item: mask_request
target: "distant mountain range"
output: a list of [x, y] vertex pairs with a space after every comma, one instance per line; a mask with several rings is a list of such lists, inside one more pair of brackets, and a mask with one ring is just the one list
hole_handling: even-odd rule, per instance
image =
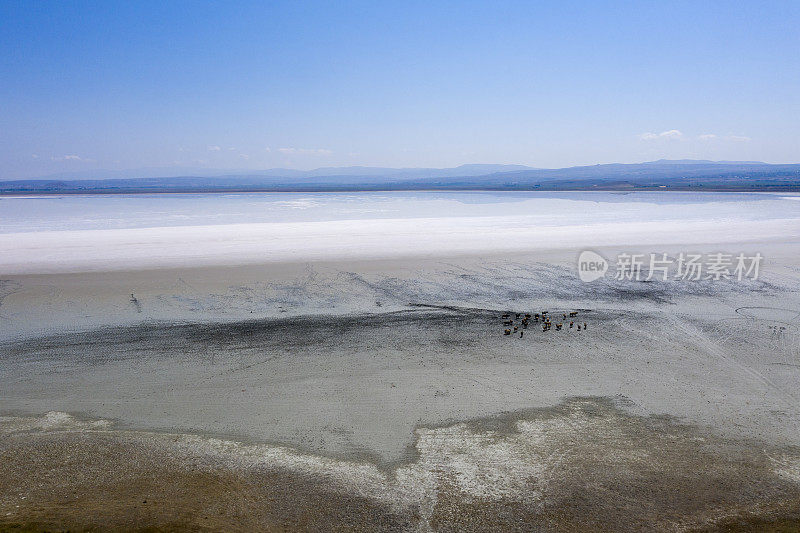
[[[302, 170], [279, 168], [260, 170], [226, 169], [213, 169], [194, 167], [154, 167], [120, 170], [105, 170], [101, 169], [79, 172], [68, 172], [53, 174], [31, 179], [36, 180], [86, 180], [186, 177], [205, 177], [250, 176], [294, 178], [311, 177], [320, 177], [336, 175], [361, 176], [386, 176], [416, 178], [431, 176], [445, 177], [452, 176], [474, 176], [507, 171], [527, 170], [534, 168], [523, 165], [467, 164], [452, 168], [393, 168], [360, 166], [342, 167], [324, 167], [311, 170]], [[0, 182], [8, 181], [0, 178]]]
[[193, 175], [190, 171], [179, 175], [151, 175], [161, 169], [145, 169], [137, 171], [125, 171], [126, 178], [112, 172], [75, 175], [50, 176], [40, 179], [0, 181], [0, 194], [54, 194], [273, 191], [277, 192], [425, 190], [669, 190], [790, 191], [800, 191], [800, 164], [770, 164], [748, 161], [661, 160], [635, 164], [609, 164], [552, 169], [533, 168], [520, 165], [466, 165], [446, 169], [353, 167], [323, 168], [307, 171], [284, 169], [272, 169], [260, 171], [231, 171], [216, 175]]

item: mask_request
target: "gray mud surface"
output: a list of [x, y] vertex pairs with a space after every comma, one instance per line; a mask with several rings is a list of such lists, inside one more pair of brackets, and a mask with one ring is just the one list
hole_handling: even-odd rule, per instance
[[[236, 270], [23, 278], [3, 281], [0, 319], [7, 328], [0, 339], [0, 528], [153, 530], [642, 531], [797, 531], [800, 524], [800, 299], [794, 262], [772, 270], [756, 283], [579, 283], [566, 266], [504, 260], [393, 265], [391, 271], [322, 266], [274, 274], [268, 284], [256, 280], [262, 270]], [[558, 323], [562, 313], [579, 310], [575, 322], [589, 328], [544, 331], [533, 321], [523, 335], [504, 336], [503, 313], [535, 313], [547, 309]]]

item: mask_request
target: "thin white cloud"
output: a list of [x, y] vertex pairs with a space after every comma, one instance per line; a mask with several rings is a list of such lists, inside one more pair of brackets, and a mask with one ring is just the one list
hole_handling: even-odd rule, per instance
[[279, 152], [286, 155], [314, 155], [316, 156], [329, 155], [333, 153], [333, 151], [326, 149], [315, 149], [293, 148], [278, 148]]
[[39, 155], [37, 154], [31, 154], [31, 157], [34, 159], [38, 159], [39, 157]]
[[737, 135], [730, 135], [722, 136], [714, 134], [703, 134], [698, 136], [698, 139], [702, 141], [712, 141], [716, 140], [720, 141], [739, 142], [748, 142], [752, 140], [750, 137]]
[[208, 151], [216, 152], [221, 151], [221, 147], [216, 145], [210, 145], [207, 147]]
[[240, 158], [245, 160], [249, 160], [250, 156], [247, 154], [242, 153], [238, 155]]
[[90, 162], [94, 162], [94, 159], [84, 158], [77, 155], [66, 155], [58, 157], [51, 157], [51, 160], [56, 161], [73, 161]]
[[657, 133], [648, 132], [640, 135], [639, 138], [646, 141], [664, 139], [671, 140], [675, 140], [683, 138], [683, 134], [681, 131], [674, 129]]

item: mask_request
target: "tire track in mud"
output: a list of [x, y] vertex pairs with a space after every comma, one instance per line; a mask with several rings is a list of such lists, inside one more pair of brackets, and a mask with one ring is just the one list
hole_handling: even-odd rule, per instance
[[675, 328], [683, 332], [688, 336], [696, 341], [699, 347], [703, 348], [708, 354], [725, 363], [740, 370], [765, 386], [770, 390], [775, 392], [784, 405], [796, 414], [800, 414], [800, 406], [797, 405], [800, 400], [790, 393], [784, 390], [760, 372], [752, 367], [741, 362], [730, 356], [713, 341], [699, 329], [692, 325], [685, 319], [681, 319], [665, 313], [665, 318], [673, 324]]
[[[2, 310], [4, 300], [10, 296], [21, 291], [23, 286], [19, 283], [8, 279], [0, 279], [0, 311]], [[0, 320], [1, 319], [11, 323], [11, 318], [6, 316], [0, 312]]]

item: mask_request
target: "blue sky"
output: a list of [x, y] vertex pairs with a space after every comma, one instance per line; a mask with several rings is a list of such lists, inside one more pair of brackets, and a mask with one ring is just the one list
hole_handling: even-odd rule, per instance
[[518, 163], [542, 167], [677, 158], [800, 162], [800, 2], [177, 2], [37, 2], [0, 0], [0, 178], [16, 178], [71, 171], [169, 166], [252, 169], [278, 167], [306, 168], [346, 165], [407, 166], [453, 166], [465, 163]]

